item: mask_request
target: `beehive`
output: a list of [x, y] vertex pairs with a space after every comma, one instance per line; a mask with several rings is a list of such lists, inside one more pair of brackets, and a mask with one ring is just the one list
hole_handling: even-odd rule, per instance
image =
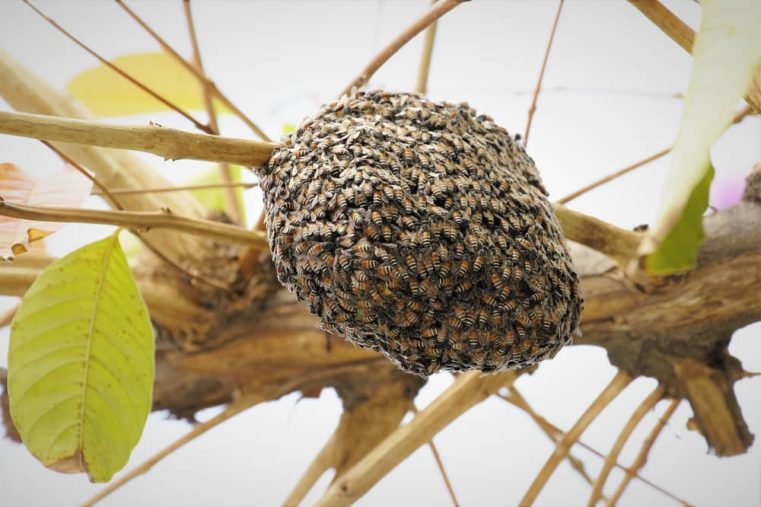
[[354, 93], [324, 106], [315, 117], [305, 120], [276, 150], [260, 176], [265, 199], [267, 229], [278, 278], [319, 316], [323, 327], [361, 346], [380, 351], [404, 370], [424, 376], [442, 369], [491, 372], [532, 364], [555, 354], [576, 331], [583, 303], [575, 273], [559, 227], [534, 164], [520, 143], [487, 116], [478, 114], [466, 104], [437, 103], [413, 94], [374, 91]]

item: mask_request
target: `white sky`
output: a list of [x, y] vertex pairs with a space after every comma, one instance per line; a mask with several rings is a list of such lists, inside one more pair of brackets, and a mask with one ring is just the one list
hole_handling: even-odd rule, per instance
[[[624, 1], [568, 1], [564, 9], [528, 146], [554, 198], [671, 145], [676, 135], [691, 58]], [[375, 52], [425, 10], [428, 1], [194, 1], [206, 70], [230, 97], [276, 139], [284, 123], [296, 123], [335, 96]], [[279, 505], [332, 431], [340, 413], [340, 402], [332, 391], [325, 391], [319, 400], [298, 400], [297, 394], [254, 408], [181, 450], [105, 501], [102, 505]], [[434, 99], [469, 102], [512, 132], [521, 132], [556, 7], [556, 1], [478, 1], [457, 8], [440, 23], [428, 93]], [[480, 404], [435, 438], [462, 505], [515, 505], [552, 449], [546, 437], [518, 410], [495, 398]], [[723, 460], [708, 454], [703, 438], [685, 428], [691, 409], [683, 403], [655, 447], [643, 475], [696, 505], [761, 506], [761, 451], [757, 444], [744, 456]], [[614, 373], [602, 349], [572, 346], [517, 385], [540, 414], [567, 430]], [[0, 46], [57, 88], [96, 63], [18, 2], [0, 1]], [[0, 505], [37, 506], [79, 503], [98, 490], [83, 477], [58, 475], [43, 468], [20, 446], [0, 440]], [[113, 2], [38, 2], [53, 17], [107, 57], [158, 49]], [[667, 157], [573, 202], [574, 208], [626, 227], [654, 221], [668, 161]], [[423, 447], [357, 503], [364, 506], [446, 506], [449, 501], [429, 449]], [[761, 157], [761, 121], [756, 117], [729, 131], [713, 151], [718, 182], [741, 178]], [[639, 379], [623, 393], [586, 433], [582, 440], [606, 453], [631, 412], [655, 385], [653, 379]], [[184, 55], [190, 48], [179, 1], [129, 3]], [[38, 142], [0, 136], [0, 158], [42, 175], [61, 166]], [[421, 44], [418, 38], [391, 60], [373, 79], [372, 86], [408, 91], [414, 85]], [[590, 489], [564, 462], [549, 482], [536, 505], [585, 505]], [[189, 425], [153, 413], [128, 468], [134, 466], [185, 431]], [[758, 324], [737, 333], [730, 348], [751, 372], [761, 370], [761, 328]], [[761, 378], [738, 381], [736, 391], [752, 432], [761, 433]], [[104, 235], [104, 227], [71, 226], [50, 240], [50, 250], [59, 254]], [[671, 505], [675, 502], [634, 480], [621, 505]], [[168, 163], [146, 156], [170, 180], [181, 181], [205, 166], [191, 162]], [[663, 402], [641, 424], [620, 459], [630, 464], [645, 436], [665, 407]], [[417, 400], [423, 407], [452, 382], [448, 374], [435, 375]], [[667, 3], [694, 27], [699, 19], [699, 4], [688, 0]], [[191, 128], [173, 115], [157, 114], [128, 120]], [[248, 137], [245, 127], [231, 117], [223, 119], [223, 134]], [[602, 461], [582, 449], [573, 449], [595, 477]], [[256, 214], [261, 197], [254, 191], [247, 193], [251, 213]], [[305, 504], [315, 501], [328, 483], [324, 476]], [[6, 331], [0, 333], [0, 366], [5, 365]], [[622, 476], [615, 471], [609, 482], [609, 494]]]

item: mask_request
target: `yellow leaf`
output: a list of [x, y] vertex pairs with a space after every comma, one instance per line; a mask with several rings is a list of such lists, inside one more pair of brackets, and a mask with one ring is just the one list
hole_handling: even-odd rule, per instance
[[[90, 109], [94, 114], [102, 116], [122, 116], [171, 110], [170, 108], [133, 84], [113, 70], [103, 65], [99, 65], [76, 76], [68, 85], [68, 91]], [[112, 63], [140, 82], [177, 106], [185, 110], [202, 110], [204, 106], [201, 86], [194, 75], [167, 53], [159, 52], [129, 54], [110, 61]], [[218, 107], [218, 112], [226, 111]]]

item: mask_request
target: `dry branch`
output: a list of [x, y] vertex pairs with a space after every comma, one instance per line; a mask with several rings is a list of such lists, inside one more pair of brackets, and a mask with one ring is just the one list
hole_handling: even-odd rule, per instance
[[333, 507], [348, 506], [363, 495], [390, 471], [457, 417], [495, 392], [517, 374], [512, 372], [484, 376], [478, 372], [470, 372], [459, 375], [453, 384], [409, 423], [395, 431], [346, 472], [336, 479], [323, 497], [316, 505], [320, 507]]
[[154, 154], [170, 160], [185, 159], [225, 162], [246, 166], [260, 166], [266, 163], [274, 147], [271, 143], [198, 134], [153, 125], [146, 127], [127, 126], [25, 113], [0, 112], [0, 133], [51, 141], [141, 151]]
[[[422, 53], [415, 86], [415, 92], [424, 95], [427, 91], [430, 68], [438, 21], [435, 21], [429, 25], [425, 32]], [[437, 0], [433, 0], [433, 4]]]
[[404, 31], [387, 46], [381, 50], [359, 74], [345, 88], [340, 95], [345, 95], [350, 93], [353, 88], [360, 88], [365, 85], [378, 69], [390, 58], [409, 41], [445, 14], [460, 4], [469, 0], [440, 0], [433, 5], [424, 15]]
[[113, 225], [143, 231], [166, 228], [216, 239], [267, 247], [266, 237], [260, 231], [249, 231], [241, 227], [218, 222], [191, 218], [174, 215], [169, 211], [163, 212], [146, 212], [108, 211], [24, 205], [7, 202], [0, 195], [0, 215], [29, 220], [72, 223], [72, 222], [83, 223]]
[[[639, 453], [630, 467], [625, 470], [625, 476], [621, 483], [613, 495], [606, 503], [606, 507], [614, 507], [622, 495], [631, 480], [646, 463], [649, 453], [658, 437], [674, 413], [681, 400], [672, 400], [672, 401], [644, 441]], [[682, 504], [687, 505], [683, 500]]]
[[628, 386], [632, 379], [628, 374], [619, 371], [593, 402], [585, 411], [570, 430], [558, 441], [555, 449], [528, 489], [520, 503], [521, 506], [528, 506], [533, 504], [544, 486], [556, 468], [568, 454], [572, 445], [577, 442], [580, 436], [609, 403], [614, 399]]
[[609, 475], [617, 461], [620, 454], [633, 432], [648, 412], [654, 408], [663, 395], [663, 390], [659, 385], [649, 394], [635, 410], [618, 436], [611, 450], [608, 454], [601, 470], [593, 486], [593, 490], [588, 503], [588, 507], [594, 507], [602, 497], [605, 484]]
[[139, 16], [121, 0], [116, 0], [116, 3], [134, 20], [168, 53], [187, 70], [198, 79], [204, 81], [206, 86], [217, 99], [229, 109], [261, 139], [268, 142], [272, 140], [220, 90], [215, 83], [184, 58], [175, 50]]

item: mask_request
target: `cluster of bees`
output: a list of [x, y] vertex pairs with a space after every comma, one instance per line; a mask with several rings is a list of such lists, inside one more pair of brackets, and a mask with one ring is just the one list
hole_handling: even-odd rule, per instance
[[519, 142], [487, 116], [478, 114], [466, 104], [436, 103], [413, 94], [374, 91], [352, 93], [322, 107], [316, 117], [307, 120], [277, 148], [260, 176], [265, 198], [267, 228], [278, 278], [318, 315], [324, 328], [358, 344], [382, 352], [402, 369], [425, 377], [441, 369], [492, 372], [528, 365], [554, 355], [576, 332], [583, 303], [578, 280], [536, 167]]

